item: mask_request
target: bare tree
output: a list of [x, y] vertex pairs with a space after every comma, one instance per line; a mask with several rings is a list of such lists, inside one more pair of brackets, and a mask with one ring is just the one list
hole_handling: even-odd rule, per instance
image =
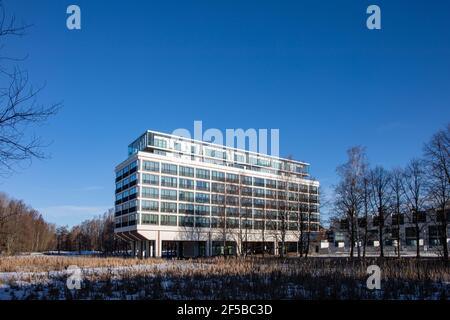
[[366, 256], [366, 252], [368, 241], [368, 236], [369, 214], [369, 210], [371, 199], [371, 192], [370, 179], [367, 170], [368, 170], [366, 165], [362, 177], [362, 205], [364, 217], [362, 226], [359, 223], [358, 227], [362, 227], [364, 231], [363, 240], [363, 258], [367, 257]]
[[390, 182], [391, 178], [389, 172], [382, 167], [378, 166], [371, 170], [370, 171], [370, 182], [372, 190], [372, 205], [376, 214], [376, 220], [378, 224], [378, 231], [380, 250], [380, 257], [384, 257], [384, 238], [385, 220], [389, 210], [390, 201], [391, 193], [390, 186]]
[[441, 245], [443, 249], [443, 256], [444, 260], [448, 261], [448, 254], [447, 231], [449, 222], [447, 213], [450, 203], [450, 124], [448, 124], [446, 130], [439, 130], [424, 147], [425, 159], [427, 168], [427, 172], [429, 175], [429, 186], [428, 191], [430, 200], [435, 212], [435, 221], [438, 227], [438, 232]]
[[12, 254], [20, 252], [35, 252], [52, 249], [56, 243], [56, 230], [55, 226], [46, 222], [38, 211], [31, 208], [21, 201], [10, 198], [4, 194], [0, 194], [0, 254]]
[[354, 248], [356, 243], [358, 258], [361, 254], [360, 249], [360, 240], [358, 219], [361, 208], [362, 199], [361, 182], [364, 175], [366, 163], [365, 148], [360, 146], [350, 148], [347, 152], [348, 158], [346, 163], [337, 168], [337, 172], [341, 180], [335, 188], [335, 196], [336, 196], [334, 205], [337, 213], [344, 217], [347, 222], [348, 220], [348, 229], [350, 241], [350, 257], [354, 257]]
[[[50, 106], [45, 106], [38, 103], [36, 98], [43, 88], [34, 88], [29, 82], [28, 72], [21, 69], [19, 65], [25, 58], [14, 58], [2, 56], [0, 59], [0, 175], [6, 175], [14, 171], [15, 166], [24, 161], [30, 161], [34, 158], [43, 158], [46, 156], [42, 150], [46, 146], [40, 138], [29, 132], [34, 125], [44, 122], [58, 111], [60, 104], [54, 104]], [[5, 41], [11, 37], [22, 37], [31, 26], [17, 23], [15, 17], [7, 15], [3, 2], [0, 2], [0, 50], [3, 50]]]
[[423, 160], [413, 159], [408, 165], [405, 171], [403, 187], [407, 206], [408, 207], [407, 214], [410, 223], [413, 223], [415, 228], [416, 246], [416, 255], [418, 259], [420, 256], [420, 235], [426, 221], [422, 217], [425, 213], [426, 191], [426, 179]]
[[400, 168], [394, 168], [391, 173], [391, 178], [390, 185], [392, 192], [392, 226], [395, 225], [395, 232], [394, 232], [397, 243], [396, 249], [398, 258], [402, 257], [401, 256], [401, 239], [400, 228], [404, 214], [404, 210], [405, 202], [403, 186], [404, 182], [404, 171]]

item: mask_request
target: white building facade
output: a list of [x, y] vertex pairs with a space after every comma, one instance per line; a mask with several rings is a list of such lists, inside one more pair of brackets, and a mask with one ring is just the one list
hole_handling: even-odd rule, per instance
[[319, 182], [309, 178], [308, 163], [285, 159], [152, 131], [147, 131], [129, 146], [129, 158], [116, 167], [115, 212], [115, 232], [117, 236], [131, 243], [133, 254], [143, 257], [154, 257], [169, 256], [186, 257], [268, 252], [276, 255], [281, 247], [286, 251], [293, 251], [304, 237], [318, 232], [320, 219], [319, 206]]

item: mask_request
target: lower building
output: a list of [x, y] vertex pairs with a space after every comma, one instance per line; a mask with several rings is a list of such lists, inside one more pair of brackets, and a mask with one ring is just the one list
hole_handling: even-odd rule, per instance
[[[385, 218], [383, 230], [383, 242], [384, 248], [387, 252], [396, 253], [399, 247], [402, 252], [416, 253], [418, 243], [421, 252], [432, 251], [439, 254], [442, 250], [443, 242], [443, 229], [440, 217], [443, 213], [433, 210], [419, 212], [418, 214], [392, 214]], [[370, 216], [367, 220], [364, 218], [358, 218], [358, 229], [354, 228], [354, 237], [360, 241], [355, 241], [355, 247], [359, 246], [363, 247], [365, 242], [368, 252], [376, 252], [380, 250], [379, 224], [379, 220], [377, 216]], [[348, 219], [337, 219], [332, 222], [328, 233], [329, 251], [334, 252], [348, 252], [351, 245], [350, 236], [351, 227]], [[446, 229], [446, 240], [450, 247], [450, 225]], [[446, 211], [447, 221], [450, 221], [450, 207]]]

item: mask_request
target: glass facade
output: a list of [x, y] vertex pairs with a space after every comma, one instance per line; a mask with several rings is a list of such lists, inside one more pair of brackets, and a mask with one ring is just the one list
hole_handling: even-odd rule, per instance
[[[148, 131], [128, 146], [128, 150], [129, 156], [141, 151], [163, 155], [169, 157], [175, 157], [227, 166], [231, 166], [248, 170], [268, 173], [280, 175], [284, 173], [288, 173], [301, 178], [307, 177], [309, 165], [305, 163], [287, 159], [283, 159], [266, 155], [209, 143], [170, 135], [156, 132]], [[162, 163], [162, 172], [176, 174], [176, 167], [168, 167]], [[190, 169], [180, 168], [180, 174], [183, 176], [188, 176], [192, 177]], [[209, 172], [203, 172], [201, 171], [197, 174], [206, 179], [210, 179]], [[214, 181], [217, 177], [213, 171]]]
[[250, 230], [276, 230], [282, 228], [289, 230], [297, 230], [301, 220], [304, 229], [319, 230], [319, 206], [318, 188], [305, 179], [293, 179], [282, 177], [278, 179], [254, 176], [250, 173], [239, 174], [190, 166], [177, 165], [160, 161], [136, 160], [116, 172], [116, 228], [139, 224], [144, 225], [155, 225], [179, 227], [221, 228], [225, 225], [229, 228], [244, 228]]

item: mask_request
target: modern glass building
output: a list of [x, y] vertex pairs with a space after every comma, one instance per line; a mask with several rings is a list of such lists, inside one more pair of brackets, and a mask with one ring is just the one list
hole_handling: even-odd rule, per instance
[[128, 146], [128, 159], [116, 166], [115, 211], [115, 229], [116, 235], [132, 244], [134, 254], [144, 257], [177, 256], [209, 256], [213, 255], [266, 252], [276, 254], [281, 247], [281, 243], [286, 243], [285, 250], [295, 250], [301, 237], [319, 231], [319, 182], [309, 178], [308, 163], [285, 159], [152, 131], [148, 131]]

